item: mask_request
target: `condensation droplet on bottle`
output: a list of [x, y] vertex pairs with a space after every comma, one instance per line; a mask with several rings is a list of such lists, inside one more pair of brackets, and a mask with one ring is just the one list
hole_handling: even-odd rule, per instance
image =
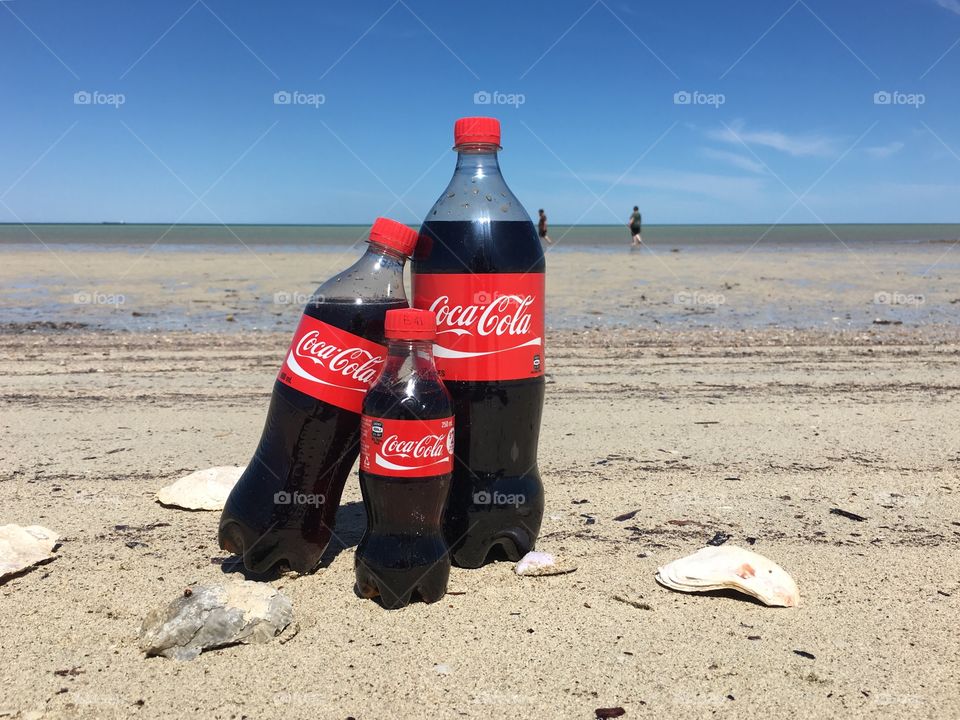
[[488, 193], [485, 197], [485, 198], [488, 202], [493, 200], [493, 197], [489, 194]]
[[510, 204], [505, 204], [500, 207], [501, 212], [505, 213], [509, 212], [510, 208]]
[[450, 192], [447, 194], [447, 198], [452, 198], [455, 196], [455, 192]]

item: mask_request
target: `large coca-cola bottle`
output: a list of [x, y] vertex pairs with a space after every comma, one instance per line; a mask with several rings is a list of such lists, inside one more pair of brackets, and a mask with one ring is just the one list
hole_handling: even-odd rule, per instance
[[537, 450], [544, 393], [544, 257], [538, 236], [527, 213], [505, 183], [498, 162], [500, 123], [494, 118], [464, 118], [456, 121], [454, 133], [458, 162], [452, 179], [422, 224], [412, 267], [413, 306], [433, 310], [437, 317], [436, 364], [453, 399], [455, 418], [455, 464], [453, 481], [445, 519], [445, 533], [455, 565], [463, 567], [481, 566], [496, 547], [514, 561], [534, 547], [543, 514], [543, 489], [537, 465]]
[[252, 460], [228, 498], [219, 526], [219, 547], [242, 556], [247, 570], [262, 573], [281, 561], [302, 574], [315, 570], [330, 539], [345, 481], [359, 453], [360, 412], [364, 396], [386, 360], [384, 321], [388, 310], [408, 307], [403, 284], [403, 268], [417, 241], [417, 233], [401, 223], [379, 217], [370, 231], [368, 251], [353, 266], [319, 286], [307, 304], [276, 380], [264, 430]]

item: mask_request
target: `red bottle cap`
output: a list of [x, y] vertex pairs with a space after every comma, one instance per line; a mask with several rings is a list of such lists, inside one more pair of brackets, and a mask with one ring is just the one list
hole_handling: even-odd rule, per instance
[[494, 144], [499, 147], [501, 137], [500, 122], [496, 118], [484, 117], [468, 117], [458, 119], [455, 123], [454, 131], [455, 139], [455, 146], [472, 143]]
[[404, 224], [388, 218], [381, 217], [376, 219], [369, 233], [370, 240], [394, 249], [406, 257], [411, 257], [418, 241], [418, 233]]
[[415, 309], [411, 308], [390, 310], [386, 312], [384, 330], [387, 339], [408, 340], [433, 340], [436, 335], [436, 320], [435, 313], [429, 310]]

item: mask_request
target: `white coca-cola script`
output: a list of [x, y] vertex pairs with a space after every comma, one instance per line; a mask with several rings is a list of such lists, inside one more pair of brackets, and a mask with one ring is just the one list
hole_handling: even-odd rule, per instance
[[474, 334], [471, 330], [465, 328], [476, 328], [476, 332], [481, 336], [523, 335], [530, 332], [532, 316], [528, 310], [535, 300], [535, 296], [504, 295], [494, 298], [489, 304], [451, 305], [449, 296], [440, 295], [432, 303], [429, 309], [435, 313], [438, 327], [448, 327], [452, 329], [439, 332], [453, 332], [457, 334]]
[[371, 384], [384, 360], [383, 355], [375, 355], [368, 351], [358, 347], [342, 348], [319, 339], [320, 332], [313, 330], [303, 335], [294, 350], [296, 356], [310, 361], [331, 371], [353, 379], [360, 383]]
[[417, 440], [400, 440], [397, 435], [391, 435], [383, 443], [379, 453], [385, 457], [410, 457], [418, 459], [424, 459], [443, 458], [446, 452], [446, 435], [427, 435]]

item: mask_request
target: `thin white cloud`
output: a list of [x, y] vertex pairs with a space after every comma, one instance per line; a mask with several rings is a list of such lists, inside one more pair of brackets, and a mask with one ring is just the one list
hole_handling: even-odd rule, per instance
[[730, 151], [710, 148], [702, 148], [701, 152], [706, 157], [723, 162], [727, 163], [735, 167], [757, 174], [764, 174], [765, 170], [764, 165], [753, 158]]
[[936, 0], [937, 4], [941, 7], [950, 11], [956, 14], [960, 15], [960, 0]]
[[895, 141], [885, 145], [869, 147], [865, 148], [865, 152], [876, 158], [886, 158], [898, 152], [904, 147], [904, 143], [900, 141]]
[[708, 131], [708, 137], [724, 142], [741, 146], [745, 144], [771, 148], [796, 157], [809, 156], [835, 156], [838, 152], [838, 139], [820, 135], [791, 135], [779, 131], [765, 130], [744, 130], [741, 123], [717, 129]]
[[761, 192], [765, 182], [762, 178], [730, 175], [663, 170], [654, 170], [646, 173], [623, 177], [610, 173], [582, 173], [578, 177], [585, 181], [593, 181], [620, 186], [638, 187], [653, 190], [678, 192], [708, 197], [725, 201], [743, 201]]

